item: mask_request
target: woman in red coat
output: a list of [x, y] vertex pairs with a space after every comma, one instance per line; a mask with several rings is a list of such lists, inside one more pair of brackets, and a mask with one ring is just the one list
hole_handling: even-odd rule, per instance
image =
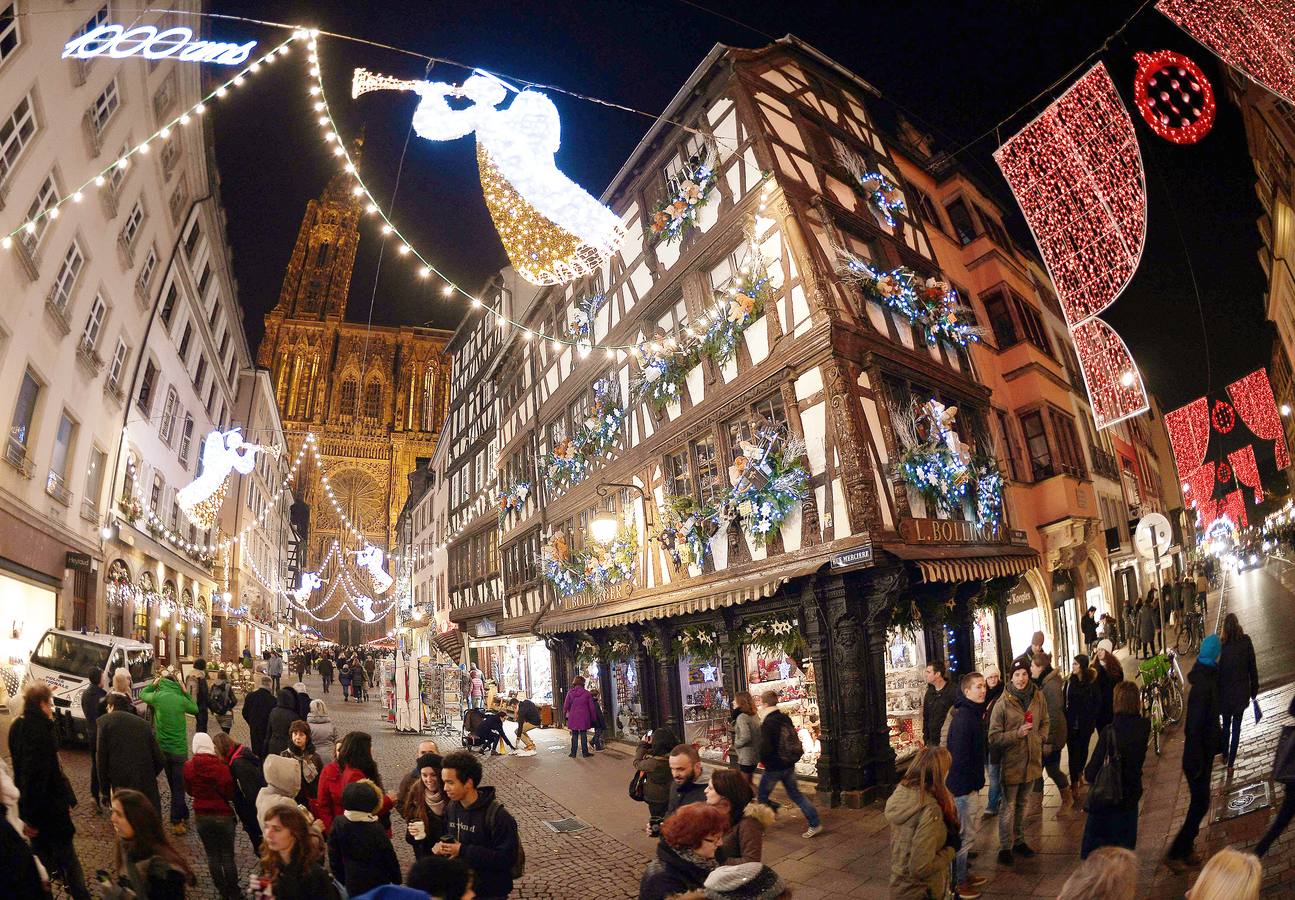
[[222, 898], [237, 898], [241, 896], [238, 871], [234, 851], [235, 821], [231, 803], [234, 797], [234, 784], [230, 769], [217, 754], [211, 736], [199, 731], [192, 739], [192, 756], [183, 765], [183, 780], [186, 792], [192, 797], [197, 830], [206, 854], [211, 877]]
[[[320, 774], [313, 810], [326, 835], [330, 829], [333, 819], [343, 814], [342, 793], [347, 784], [368, 778], [382, 789], [382, 782], [372, 755], [372, 739], [368, 733], [355, 731], [344, 736], [338, 746], [335, 760], [324, 767]], [[385, 793], [379, 816], [389, 837], [391, 833], [390, 813], [395, 801]]]

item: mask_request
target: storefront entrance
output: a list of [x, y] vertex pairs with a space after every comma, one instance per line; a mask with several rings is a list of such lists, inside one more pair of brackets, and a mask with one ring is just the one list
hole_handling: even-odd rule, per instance
[[15, 688], [21, 681], [30, 653], [46, 630], [55, 626], [57, 594], [53, 588], [0, 571], [0, 666], [10, 669], [18, 678], [9, 688]]

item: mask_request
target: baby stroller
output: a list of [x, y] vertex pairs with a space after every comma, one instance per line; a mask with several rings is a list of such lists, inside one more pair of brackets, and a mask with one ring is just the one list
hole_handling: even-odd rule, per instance
[[485, 718], [484, 710], [476, 708], [468, 708], [463, 713], [462, 718], [461, 743], [464, 748], [477, 752], [485, 752], [489, 749], [486, 742], [475, 736], [475, 731]]

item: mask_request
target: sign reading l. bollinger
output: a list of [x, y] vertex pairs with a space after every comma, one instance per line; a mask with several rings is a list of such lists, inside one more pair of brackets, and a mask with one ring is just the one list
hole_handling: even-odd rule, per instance
[[918, 518], [905, 518], [900, 520], [900, 534], [907, 543], [958, 543], [965, 544], [988, 543], [1006, 543], [1008, 534], [1001, 524], [987, 525], [965, 521]]
[[239, 44], [202, 40], [193, 41], [193, 30], [182, 26], [161, 30], [147, 25], [128, 28], [114, 23], [97, 27], [84, 34], [78, 35], [66, 43], [62, 56], [88, 59], [104, 55], [118, 59], [136, 55], [152, 60], [174, 57], [181, 61], [214, 63], [224, 65], [237, 65], [246, 61], [257, 41]]

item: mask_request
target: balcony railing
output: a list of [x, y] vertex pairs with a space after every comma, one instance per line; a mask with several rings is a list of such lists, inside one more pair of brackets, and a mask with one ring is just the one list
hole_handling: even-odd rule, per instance
[[83, 500], [80, 509], [80, 514], [83, 519], [90, 522], [97, 522], [99, 519], [99, 511], [96, 503], [91, 499], [88, 498]]
[[1098, 448], [1092, 448], [1092, 461], [1094, 473], [1118, 481], [1119, 475], [1117, 463], [1114, 455]]
[[47, 494], [66, 507], [70, 504], [71, 495], [65, 484], [63, 475], [52, 470], [47, 475], [45, 490]]
[[93, 377], [100, 373], [104, 365], [104, 361], [98, 354], [94, 345], [83, 337], [77, 348], [77, 359], [84, 369]]
[[8, 440], [4, 459], [19, 472], [24, 478], [30, 478], [32, 474], [32, 463], [28, 456], [26, 446], [16, 439], [12, 437]]

